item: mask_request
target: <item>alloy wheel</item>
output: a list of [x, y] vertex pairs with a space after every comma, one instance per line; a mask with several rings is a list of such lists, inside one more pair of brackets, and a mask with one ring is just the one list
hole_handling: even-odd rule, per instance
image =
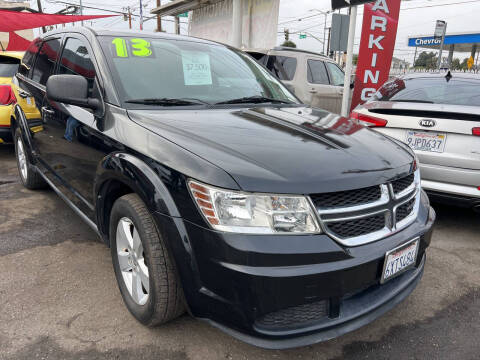
[[139, 305], [143, 305], [147, 302], [149, 295], [149, 272], [148, 267], [145, 262], [143, 246], [138, 232], [134, 224], [129, 218], [124, 217], [119, 220], [117, 225], [116, 238], [116, 242], [118, 262], [122, 276], [127, 289], [134, 302]]
[[17, 158], [21, 175], [24, 181], [26, 181], [27, 177], [27, 166], [28, 166], [23, 144], [20, 138], [17, 141]]

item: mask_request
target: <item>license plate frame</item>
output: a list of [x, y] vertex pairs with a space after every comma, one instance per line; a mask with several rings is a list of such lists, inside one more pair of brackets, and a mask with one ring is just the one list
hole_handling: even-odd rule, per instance
[[[406, 130], [405, 137], [405, 143], [411, 148], [415, 151], [423, 151], [437, 153], [442, 153], [445, 151], [445, 147], [447, 139], [447, 134], [442, 132], [429, 132], [417, 130]], [[419, 140], [425, 140], [426, 144], [433, 141], [435, 145], [439, 142], [439, 146], [435, 147], [427, 146], [429, 147], [420, 146], [416, 143], [422, 143], [422, 141], [416, 141]], [[412, 138], [412, 143], [408, 142], [408, 138]]]
[[[382, 274], [380, 282], [382, 284], [400, 275], [411, 268], [416, 264], [418, 253], [420, 241], [419, 236], [387, 252], [386, 253], [384, 259], [384, 265], [382, 270]], [[394, 268], [397, 269], [393, 274], [386, 276], [386, 273], [390, 265], [395, 259], [401, 258], [402, 254], [408, 256], [409, 249], [414, 247], [413, 260], [406, 265], [400, 268], [399, 270], [397, 266]]]

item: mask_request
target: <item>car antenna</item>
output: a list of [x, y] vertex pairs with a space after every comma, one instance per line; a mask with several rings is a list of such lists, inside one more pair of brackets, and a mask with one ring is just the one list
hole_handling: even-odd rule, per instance
[[449, 82], [453, 76], [452, 75], [450, 71], [451, 70], [449, 70], [446, 75], [445, 77], [447, 82]]

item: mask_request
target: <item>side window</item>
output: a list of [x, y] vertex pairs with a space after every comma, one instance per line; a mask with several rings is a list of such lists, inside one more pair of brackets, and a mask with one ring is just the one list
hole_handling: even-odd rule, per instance
[[41, 45], [41, 40], [39, 39], [35, 39], [30, 45], [26, 51], [20, 65], [19, 69], [19, 73], [25, 76], [25, 77], [29, 77], [29, 74], [31, 74], [31, 69], [32, 69], [36, 54], [37, 54]]
[[53, 72], [58, 55], [60, 47], [60, 39], [52, 39], [44, 42], [41, 47], [36, 58], [32, 76], [32, 80], [36, 81], [42, 85], [45, 85], [49, 77]]
[[291, 80], [294, 78], [296, 70], [297, 62], [296, 58], [281, 56], [271, 56], [269, 60], [269, 64], [268, 68], [281, 80]]
[[75, 38], [68, 38], [65, 45], [60, 62], [58, 73], [59, 74], [81, 75], [87, 79], [89, 86], [89, 96], [92, 96], [95, 83], [95, 77], [96, 75], [94, 66], [87, 48], [84, 42]]
[[324, 62], [320, 60], [312, 60], [308, 59], [307, 62], [307, 82], [314, 84], [322, 84], [329, 85], [329, 80], [325, 66]]
[[343, 86], [344, 82], [344, 77], [345, 77], [344, 73], [335, 63], [327, 62], [326, 64], [329, 71], [332, 82], [333, 85], [338, 86]]

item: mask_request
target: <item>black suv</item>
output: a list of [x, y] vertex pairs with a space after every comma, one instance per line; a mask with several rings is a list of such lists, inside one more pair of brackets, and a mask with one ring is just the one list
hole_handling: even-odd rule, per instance
[[26, 53], [16, 78], [23, 94], [42, 111], [42, 125], [30, 130], [20, 107], [15, 107], [14, 137], [21, 181], [29, 190], [50, 185], [100, 236], [110, 248], [117, 281], [127, 309], [142, 323], [153, 327], [187, 312], [249, 343], [268, 348], [284, 348], [315, 343], [354, 330], [383, 314], [411, 293], [421, 279], [435, 215], [421, 186], [415, 157], [405, 145], [337, 115], [301, 104], [272, 74], [246, 54], [224, 45], [199, 39], [157, 33], [102, 31], [80, 28], [47, 33], [34, 40]]

